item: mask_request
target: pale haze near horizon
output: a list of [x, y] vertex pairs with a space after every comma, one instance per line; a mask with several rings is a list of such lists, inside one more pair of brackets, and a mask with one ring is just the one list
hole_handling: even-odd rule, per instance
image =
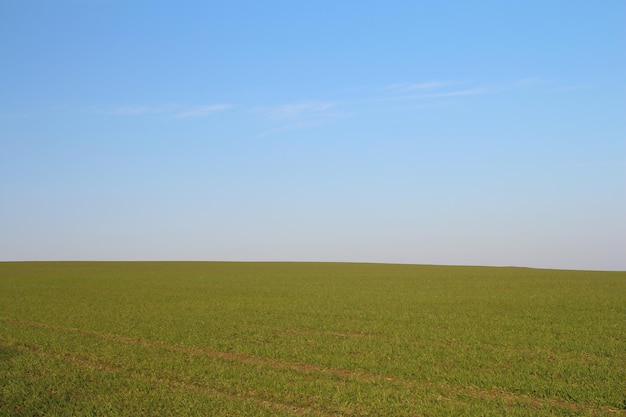
[[0, 246], [0, 261], [49, 260], [188, 260], [335, 261], [518, 266], [576, 269], [626, 270], [626, 59], [625, 3], [621, 1], [433, 2], [200, 2], [94, 1], [86, 0], [24, 1], [0, 3]]

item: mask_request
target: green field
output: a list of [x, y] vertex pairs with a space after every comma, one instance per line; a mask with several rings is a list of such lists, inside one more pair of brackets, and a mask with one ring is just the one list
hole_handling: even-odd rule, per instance
[[626, 416], [626, 272], [592, 272], [504, 268], [322, 263], [84, 262], [42, 262], [38, 263], [0, 263], [0, 416], [455, 416]]

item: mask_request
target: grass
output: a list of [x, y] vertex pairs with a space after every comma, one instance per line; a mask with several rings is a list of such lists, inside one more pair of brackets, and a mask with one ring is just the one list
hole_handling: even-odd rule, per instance
[[626, 416], [626, 273], [502, 268], [323, 263], [79, 262], [43, 262], [39, 263], [0, 263], [0, 416], [164, 416], [197, 415], [222, 416], [502, 416]]

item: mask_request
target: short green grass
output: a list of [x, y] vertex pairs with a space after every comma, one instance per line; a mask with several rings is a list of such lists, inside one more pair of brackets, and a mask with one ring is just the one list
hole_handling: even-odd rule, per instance
[[473, 267], [320, 263], [108, 262], [44, 262], [36, 263], [0, 263], [0, 416], [453, 416], [606, 416], [626, 415], [626, 273]]

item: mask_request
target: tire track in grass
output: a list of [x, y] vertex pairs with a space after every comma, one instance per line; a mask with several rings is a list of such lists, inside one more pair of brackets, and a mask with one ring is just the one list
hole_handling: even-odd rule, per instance
[[626, 416], [626, 410], [623, 410], [608, 406], [598, 407], [592, 404], [573, 402], [557, 398], [548, 398], [536, 397], [529, 395], [513, 393], [502, 389], [497, 389], [487, 390], [474, 387], [462, 387], [459, 392], [473, 396], [473, 397], [485, 400], [504, 400], [511, 404], [517, 403], [530, 405], [537, 409], [544, 407], [558, 408], [572, 412], [587, 412], [594, 416]]
[[220, 351], [208, 348], [203, 348], [184, 346], [173, 344], [162, 341], [156, 341], [101, 333], [94, 331], [44, 323], [30, 322], [17, 320], [6, 318], [0, 320], [10, 323], [31, 327], [45, 328], [50, 330], [83, 334], [92, 336], [107, 340], [130, 344], [135, 344], [148, 347], [159, 347], [170, 351], [179, 352], [190, 354], [205, 355], [214, 358], [238, 362], [251, 365], [268, 365], [275, 368], [284, 369], [290, 369], [296, 371], [310, 373], [321, 373], [335, 376], [347, 379], [354, 379], [365, 381], [385, 380], [390, 381], [392, 378], [377, 374], [338, 368], [329, 368], [317, 365], [299, 362], [292, 362], [275, 359], [256, 357], [250, 355], [233, 352], [228, 352]]
[[[433, 382], [419, 382], [399, 377], [394, 377], [362, 371], [339, 368], [330, 368], [308, 363], [294, 362], [253, 356], [234, 352], [227, 352], [206, 348], [198, 348], [173, 344], [162, 341], [157, 341], [100, 333], [95, 331], [51, 324], [17, 320], [9, 318], [1, 318], [2, 321], [23, 326], [43, 328], [56, 331], [78, 333], [92, 336], [107, 340], [150, 347], [159, 347], [170, 351], [198, 355], [204, 355], [214, 358], [237, 362], [255, 366], [264, 365], [279, 369], [287, 369], [303, 373], [311, 373], [335, 376], [343, 379], [364, 382], [380, 382], [412, 388], [423, 388], [433, 386]], [[488, 390], [464, 386], [437, 386], [447, 395], [460, 397], [467, 396], [482, 400], [491, 401], [504, 400], [510, 403], [531, 405], [537, 408], [544, 407], [554, 407], [573, 412], [588, 412], [595, 416], [615, 415], [626, 416], [626, 410], [607, 406], [599, 407], [592, 404], [569, 401], [563, 399], [536, 397], [528, 395], [515, 393], [500, 389]], [[318, 414], [323, 417], [329, 414]]]
[[314, 408], [281, 403], [267, 400], [251, 394], [243, 395], [238, 395], [210, 388], [200, 386], [153, 374], [127, 370], [122, 367], [109, 363], [81, 356], [47, 350], [38, 345], [24, 342], [8, 343], [0, 339], [0, 346], [7, 347], [67, 362], [80, 367], [122, 375], [131, 379], [140, 380], [154, 384], [163, 384], [192, 393], [198, 393], [217, 398], [224, 398], [231, 401], [251, 402], [256, 405], [276, 411], [296, 415], [319, 417], [341, 417], [338, 415], [325, 412]]

